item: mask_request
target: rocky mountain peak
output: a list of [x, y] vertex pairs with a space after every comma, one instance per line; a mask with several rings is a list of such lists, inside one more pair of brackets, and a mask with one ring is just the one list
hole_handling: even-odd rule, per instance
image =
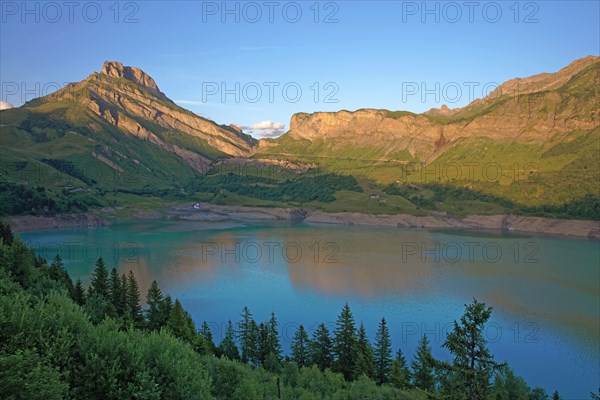
[[126, 66], [119, 62], [111, 61], [105, 61], [100, 73], [112, 77], [125, 79], [145, 88], [155, 95], [166, 100], [166, 97], [159, 89], [153, 78], [140, 69], [134, 67]]

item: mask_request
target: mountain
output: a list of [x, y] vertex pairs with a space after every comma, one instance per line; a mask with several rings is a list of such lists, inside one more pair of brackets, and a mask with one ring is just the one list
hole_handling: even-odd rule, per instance
[[423, 213], [445, 211], [455, 215], [516, 212], [600, 218], [598, 183], [600, 179], [600, 121], [599, 117], [600, 57], [591, 56], [576, 61], [559, 71], [507, 81], [487, 96], [461, 108], [435, 108], [424, 113], [368, 109], [334, 112], [298, 113], [292, 116], [289, 131], [277, 139], [254, 140], [235, 126], [218, 125], [176, 105], [159, 88], [155, 81], [142, 70], [106, 61], [101, 70], [52, 94], [0, 112], [0, 215], [33, 212], [85, 210], [88, 206], [139, 204], [141, 195], [159, 198], [200, 199], [217, 203], [320, 208], [327, 211], [356, 211], [374, 213]]
[[524, 204], [558, 204], [593, 193], [597, 195], [600, 168], [598, 164], [600, 129], [599, 101], [600, 75], [600, 57], [589, 56], [574, 62], [556, 73], [546, 73], [523, 79], [513, 79], [499, 86], [485, 98], [476, 100], [461, 109], [434, 109], [422, 114], [399, 111], [364, 109], [353, 111], [298, 113], [292, 117], [289, 131], [279, 138], [261, 141], [253, 157], [264, 160], [288, 160], [315, 164], [330, 170], [368, 177], [382, 184], [399, 183], [449, 183], [509, 198]]
[[154, 80], [142, 70], [107, 61], [99, 73], [93, 73], [81, 82], [70, 84], [51, 94], [31, 101], [20, 107], [1, 112], [3, 157], [5, 164], [26, 163], [29, 169], [52, 168], [44, 173], [61, 176], [60, 183], [69, 180], [87, 183], [94, 181], [100, 188], [134, 190], [149, 186], [155, 188], [171, 186], [174, 181], [184, 180], [207, 170], [214, 160], [231, 156], [248, 156], [256, 140], [234, 127], [219, 125], [180, 107], [170, 100], [158, 87]]

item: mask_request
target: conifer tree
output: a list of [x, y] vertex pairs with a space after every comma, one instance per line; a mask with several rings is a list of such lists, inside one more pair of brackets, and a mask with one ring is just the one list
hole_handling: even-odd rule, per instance
[[49, 268], [49, 274], [51, 279], [64, 283], [65, 286], [69, 294], [73, 294], [74, 286], [70, 276], [65, 269], [63, 264], [62, 259], [59, 254], [57, 254], [51, 264]]
[[94, 272], [93, 270], [92, 278], [89, 290], [90, 292], [102, 298], [102, 299], [109, 300], [109, 286], [108, 273], [103, 260], [101, 256], [96, 262]]
[[299, 368], [305, 367], [310, 365], [309, 350], [310, 341], [307, 333], [305, 329], [302, 324], [301, 324], [295, 334], [291, 347], [291, 360], [295, 362]]
[[227, 358], [231, 360], [239, 360], [240, 356], [238, 348], [235, 342], [235, 331], [232, 322], [228, 320], [228, 323], [225, 335], [218, 348], [218, 353], [222, 356]]
[[168, 293], [164, 298], [163, 302], [161, 303], [160, 310], [160, 323], [161, 327], [166, 325], [168, 321], [173, 305], [172, 299], [170, 295]]
[[401, 350], [399, 349], [393, 362], [392, 365], [389, 378], [389, 382], [396, 388], [401, 390], [410, 388], [410, 371], [407, 364], [406, 360]]
[[355, 362], [354, 375], [357, 379], [363, 374], [372, 380], [375, 370], [373, 349], [368, 339], [365, 326], [362, 322], [358, 331], [357, 348], [357, 354]]
[[374, 353], [375, 373], [375, 380], [380, 385], [388, 382], [392, 362], [391, 355], [392, 357], [391, 341], [389, 332], [385, 318], [382, 318], [379, 324], [375, 339]]
[[354, 379], [354, 367], [357, 350], [357, 338], [354, 318], [348, 303], [346, 303], [337, 319], [333, 340], [334, 370], [341, 373], [347, 381]]
[[332, 349], [332, 342], [329, 331], [325, 325], [326, 324], [320, 323], [313, 334], [310, 346], [311, 364], [315, 364], [321, 371], [332, 367], [333, 362]]
[[256, 348], [258, 356], [257, 355], [259, 365], [263, 366], [265, 361], [267, 357], [270, 352], [270, 343], [269, 326], [266, 324], [261, 322], [258, 326], [257, 339], [257, 343]]
[[122, 281], [114, 267], [111, 271], [109, 281], [109, 291], [110, 301], [114, 309], [117, 316], [123, 316], [127, 307], [126, 302], [126, 288], [122, 286]]
[[72, 299], [80, 306], [86, 305], [85, 304], [86, 299], [85, 290], [80, 279], [77, 279], [76, 283], [74, 287]]
[[164, 299], [161, 291], [157, 283], [154, 279], [151, 284], [148, 290], [146, 298], [147, 309], [145, 310], [147, 325], [149, 330], [153, 331], [160, 330], [163, 322], [161, 315], [161, 307], [163, 303]]
[[187, 342], [193, 345], [196, 345], [195, 336], [196, 336], [193, 321], [178, 299], [176, 299], [174, 304], [171, 308], [167, 326], [174, 336]]
[[434, 371], [435, 361], [432, 355], [431, 350], [427, 336], [423, 335], [420, 340], [416, 353], [411, 364], [413, 372], [413, 385], [418, 388], [427, 391], [433, 391], [435, 383]]
[[487, 342], [484, 336], [485, 326], [491, 315], [492, 309], [474, 299], [471, 304], [465, 305], [466, 309], [459, 323], [454, 320], [454, 328], [447, 336], [443, 347], [447, 348], [454, 356], [452, 370], [457, 381], [455, 385], [460, 386], [467, 398], [474, 400], [484, 400], [488, 398], [491, 377], [500, 366], [494, 359], [487, 346]]
[[244, 364], [250, 362], [253, 355], [255, 342], [254, 344], [255, 337], [254, 339], [253, 334], [253, 323], [254, 321], [251, 312], [246, 305], [243, 310], [241, 315], [242, 319], [239, 324], [238, 337], [239, 342], [240, 346], [241, 360]]
[[279, 336], [278, 327], [278, 323], [275, 314], [272, 311], [268, 326], [269, 330], [269, 353], [273, 353], [280, 362], [281, 356], [282, 351]]
[[207, 322], [203, 321], [201, 328], [199, 333], [204, 340], [206, 344], [208, 352], [211, 354], [216, 354], [216, 347], [214, 341], [212, 332]]
[[553, 393], [552, 400], [560, 400], [563, 398], [561, 398], [559, 393], [557, 390]]
[[138, 284], [134, 274], [130, 271], [127, 278], [126, 303], [126, 307], [128, 318], [134, 325], [137, 328], [142, 328], [144, 320], [140, 303], [140, 293]]
[[259, 354], [258, 350], [259, 342], [259, 329], [256, 322], [253, 318], [250, 322], [250, 328], [248, 354], [248, 360], [252, 365], [259, 366]]

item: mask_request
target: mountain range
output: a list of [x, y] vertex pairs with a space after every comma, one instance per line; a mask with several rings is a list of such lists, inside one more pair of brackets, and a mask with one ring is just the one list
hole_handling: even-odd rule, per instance
[[[140, 69], [106, 61], [99, 72], [48, 95], [28, 102], [21, 107], [0, 111], [0, 130], [2, 167], [0, 183], [7, 185], [27, 184], [53, 199], [80, 198], [93, 205], [117, 204], [123, 195], [176, 195], [213, 201], [248, 203], [269, 200], [265, 205], [293, 205], [360, 212], [367, 196], [375, 193], [390, 198], [369, 212], [419, 212], [436, 194], [436, 185], [445, 185], [479, 194], [484, 197], [483, 208], [476, 196], [466, 196], [461, 204], [437, 204], [436, 209], [459, 213], [503, 211], [486, 203], [555, 207], [590, 197], [597, 199], [600, 176], [600, 117], [599, 113], [600, 57], [590, 56], [576, 61], [559, 71], [506, 81], [487, 96], [457, 110], [444, 107], [419, 114], [403, 111], [364, 109], [353, 111], [298, 113], [293, 115], [287, 132], [278, 138], [256, 140], [234, 125], [220, 125], [178, 106], [161, 91], [154, 80]], [[226, 200], [205, 180], [217, 171], [235, 171], [234, 164], [276, 166], [284, 171], [280, 176], [287, 181], [299, 179], [316, 170], [337, 175], [351, 175], [362, 190], [339, 189], [328, 201], [329, 205], [263, 195], [265, 185], [280, 185], [280, 181], [240, 178], [237, 186], [226, 186], [232, 195]]]

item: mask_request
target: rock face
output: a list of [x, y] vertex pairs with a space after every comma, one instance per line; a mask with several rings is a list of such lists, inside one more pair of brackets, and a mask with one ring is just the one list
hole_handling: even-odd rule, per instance
[[517, 78], [502, 84], [485, 98], [476, 100], [462, 109], [451, 109], [445, 106], [420, 114], [371, 109], [363, 109], [352, 112], [346, 111], [332, 112], [300, 113], [293, 115], [288, 132], [278, 139], [261, 146], [261, 149], [270, 149], [290, 140], [325, 141], [333, 151], [341, 146], [378, 148], [384, 154], [389, 154], [402, 150], [408, 150], [412, 156], [426, 161], [437, 154], [441, 148], [448, 148], [462, 138], [487, 138], [497, 141], [508, 140], [520, 143], [541, 144], [556, 136], [577, 130], [588, 131], [598, 127], [600, 119], [598, 113], [600, 78], [600, 57], [589, 56], [574, 62], [556, 73], [546, 73], [523, 79]]
[[[245, 156], [249, 155], [256, 140], [239, 130], [221, 126], [176, 105], [160, 91], [154, 79], [138, 68], [124, 66], [120, 63], [106, 61], [103, 66], [100, 73], [94, 73], [80, 83], [72, 84], [43, 98], [35, 100], [34, 103], [70, 100], [84, 106], [105, 122], [115, 127], [122, 132], [150, 142], [164, 150], [177, 155], [182, 158], [194, 169], [200, 172], [206, 171], [207, 166], [210, 162], [207, 157], [208, 153], [235, 156]], [[191, 140], [198, 144], [199, 150], [190, 149], [185, 145]]]
[[143, 71], [134, 67], [124, 66], [118, 62], [105, 61], [102, 68], [101, 73], [112, 77], [125, 79], [135, 83], [151, 92], [157, 97], [167, 101], [169, 99], [161, 92], [153, 79]]

